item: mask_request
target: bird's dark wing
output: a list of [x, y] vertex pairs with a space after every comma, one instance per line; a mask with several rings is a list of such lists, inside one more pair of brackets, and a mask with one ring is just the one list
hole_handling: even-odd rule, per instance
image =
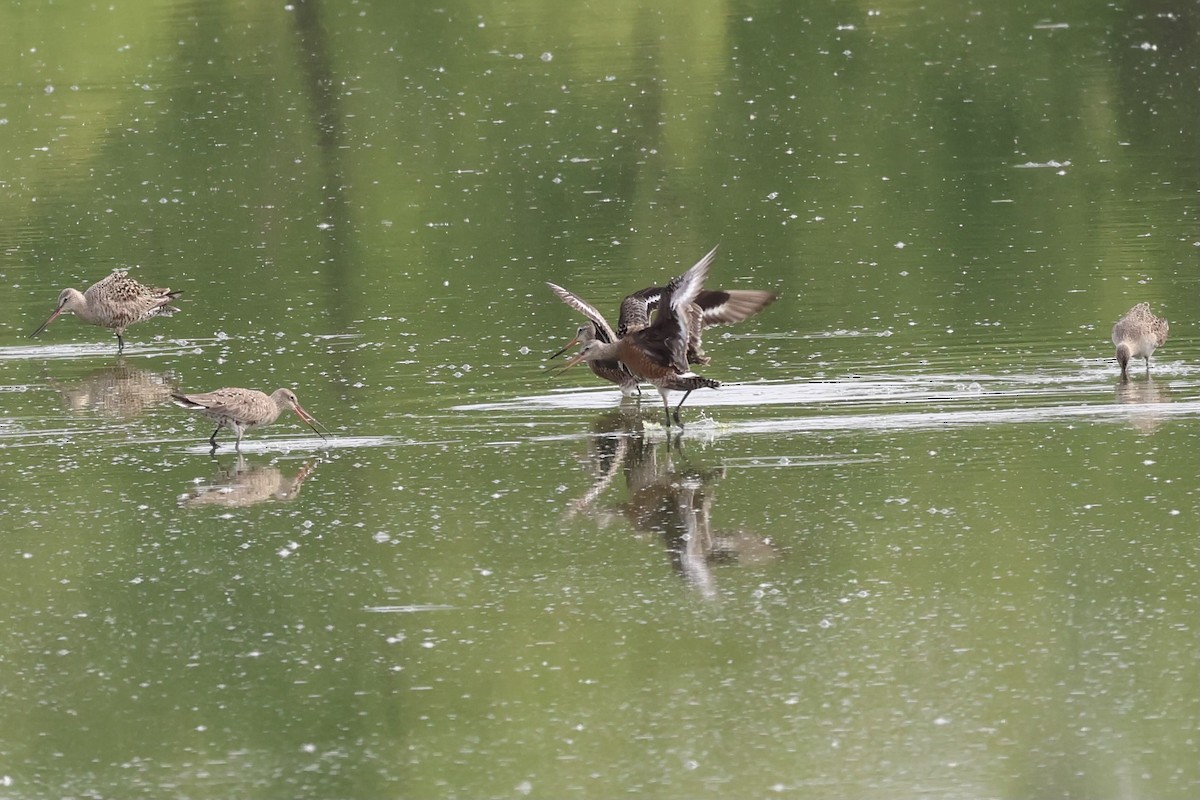
[[552, 291], [567, 305], [584, 315], [595, 325], [597, 338], [608, 343], [615, 342], [617, 338], [602, 314], [594, 307], [573, 293], [555, 284], [547, 282]]

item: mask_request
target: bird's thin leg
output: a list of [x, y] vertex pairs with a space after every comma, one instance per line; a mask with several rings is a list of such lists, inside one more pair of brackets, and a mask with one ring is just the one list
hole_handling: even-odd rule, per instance
[[669, 432], [671, 425], [671, 417], [670, 410], [667, 398], [667, 392], [660, 389], [660, 392], [664, 407], [665, 421], [665, 429]]
[[116, 334], [118, 341], [118, 354], [122, 354], [124, 346], [124, 341], [122, 336], [120, 332], [117, 332]]
[[212, 446], [212, 452], [216, 453], [215, 452], [218, 446], [216, 439], [217, 435], [225, 424], [222, 422], [217, 424], [217, 426], [213, 433], [210, 437], [209, 441]]
[[674, 414], [675, 421], [681, 429], [683, 425], [680, 419], [680, 410], [692, 390], [687, 390], [675, 409]]

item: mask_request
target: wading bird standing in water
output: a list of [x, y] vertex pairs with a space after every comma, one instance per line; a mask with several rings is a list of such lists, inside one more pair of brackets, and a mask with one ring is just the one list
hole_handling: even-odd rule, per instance
[[[729, 290], [703, 290], [697, 295], [692, 313], [699, 316], [699, 324], [694, 325], [687, 355], [689, 364], [707, 365], [711, 360], [702, 352], [702, 328], [740, 322], [756, 314], [776, 299], [776, 295], [765, 290]], [[577, 344], [584, 346], [594, 340], [610, 343], [651, 325], [651, 314], [656, 310], [665, 291], [664, 287], [648, 287], [625, 297], [621, 303], [617, 329], [614, 333], [604, 320], [589, 322], [579, 327], [573, 339], [550, 358], [556, 358]], [[614, 360], [602, 359], [587, 362], [592, 372], [602, 379], [617, 384], [626, 397], [640, 394], [637, 379]], [[547, 283], [553, 292], [566, 304], [578, 310], [587, 303], [569, 291], [553, 283]]]
[[182, 292], [168, 289], [148, 287], [129, 277], [126, 270], [119, 269], [81, 293], [73, 288], [62, 289], [56, 309], [50, 317], [31, 334], [30, 338], [36, 337], [62, 313], [72, 313], [85, 323], [114, 330], [118, 341], [118, 354], [124, 349], [123, 333], [128, 326], [159, 316], [169, 316], [179, 310], [169, 304]]
[[1150, 358], [1156, 348], [1160, 347], [1167, 341], [1169, 326], [1167, 320], [1153, 315], [1148, 304], [1143, 302], [1136, 305], [1113, 326], [1111, 339], [1116, 348], [1116, 358], [1121, 369], [1121, 380], [1128, 380], [1127, 367], [1130, 359], [1136, 357], [1145, 358], [1146, 372], [1149, 373]]
[[317, 428], [318, 422], [299, 405], [296, 395], [290, 389], [280, 388], [270, 395], [260, 391], [241, 388], [222, 388], [209, 393], [197, 394], [172, 394], [172, 398], [178, 406], [193, 410], [218, 424], [209, 440], [214, 454], [217, 447], [216, 436], [224, 426], [231, 428], [237, 436], [235, 450], [240, 451], [240, 443], [245, 432], [253, 428], [273, 424], [283, 410], [291, 409], [322, 438], [327, 438]]
[[[635, 379], [645, 380], [657, 388], [663, 401], [666, 427], [670, 427], [672, 419], [682, 428], [680, 409], [692, 391], [700, 387], [717, 388], [720, 383], [692, 372], [688, 363], [708, 363], [700, 348], [700, 339], [705, 312], [697, 302], [716, 254], [715, 248], [686, 272], [670, 282], [658, 299], [652, 321], [617, 338], [602, 315], [592, 306], [576, 296], [551, 283], [551, 287], [562, 300], [585, 315], [593, 325], [593, 330], [601, 334], [586, 342], [582, 350], [565, 364], [564, 371], [581, 362], [616, 361]], [[684, 396], [672, 412], [668, 401], [669, 391], [684, 391]], [[760, 308], [770, 301], [760, 298]]]

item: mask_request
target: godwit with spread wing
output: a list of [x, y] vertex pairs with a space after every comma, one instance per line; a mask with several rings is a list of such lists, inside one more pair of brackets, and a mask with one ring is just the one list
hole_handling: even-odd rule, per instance
[[1116, 357], [1121, 369], [1121, 380], [1128, 380], [1127, 370], [1129, 359], [1136, 357], [1145, 358], [1146, 372], [1149, 373], [1150, 358], [1155, 349], [1162, 346], [1167, 340], [1169, 327], [1167, 320], [1153, 315], [1148, 304], [1144, 302], [1136, 305], [1113, 326], [1111, 339], [1116, 348]]
[[129, 277], [126, 270], [119, 269], [81, 293], [73, 288], [63, 289], [59, 296], [57, 307], [51, 316], [31, 334], [30, 338], [36, 337], [62, 313], [72, 313], [85, 323], [114, 330], [118, 340], [118, 354], [124, 349], [123, 333], [128, 326], [159, 316], [169, 316], [179, 310], [169, 304], [182, 292], [168, 289], [148, 287]]
[[[627, 296], [621, 302], [616, 334], [597, 310], [581, 297], [555, 283], [546, 282], [549, 288], [567, 305], [590, 319], [575, 332], [575, 337], [550, 358], [556, 359], [577, 344], [585, 345], [594, 341], [610, 343], [649, 326], [650, 319], [666, 291], [665, 287], [647, 287]], [[702, 290], [689, 310], [692, 320], [690, 327], [691, 337], [688, 343], [688, 363], [706, 364], [711, 360], [703, 353], [702, 332], [709, 326], [737, 323], [758, 313], [775, 301], [775, 294], [757, 289]], [[618, 385], [626, 398], [639, 393], [636, 377], [614, 360], [588, 361], [596, 376]], [[717, 251], [715, 247], [703, 258], [712, 259]]]
[[281, 388], [269, 395], [260, 391], [241, 388], [222, 388], [209, 393], [197, 394], [172, 394], [173, 400], [181, 407], [197, 411], [202, 415], [215, 422], [217, 426], [209, 440], [214, 453], [217, 447], [216, 437], [222, 428], [230, 427], [238, 437], [234, 449], [240, 451], [240, 443], [245, 432], [253, 428], [273, 424], [283, 410], [291, 409], [322, 438], [327, 438], [317, 428], [318, 422], [300, 406], [295, 394], [289, 389]]
[[[698, 294], [691, 312], [699, 317], [699, 323], [691, 326], [693, 337], [689, 344], [687, 356], [689, 363], [704, 365], [711, 361], [702, 350], [702, 331], [705, 327], [740, 322], [759, 312], [777, 298], [775, 294], [759, 290], [704, 290]], [[555, 358], [577, 344], [585, 346], [594, 340], [610, 343], [648, 326], [665, 290], [665, 287], [648, 287], [625, 297], [621, 303], [616, 334], [605, 325], [591, 321], [579, 327], [573, 339], [550, 358]], [[592, 372], [602, 379], [618, 384], [625, 397], [640, 393], [636, 379], [615, 360], [598, 360], [588, 362]], [[547, 283], [553, 292], [566, 304], [577, 310], [588, 304], [576, 295], [553, 283]]]
[[[611, 341], [603, 341], [598, 338], [587, 343], [580, 352], [565, 364], [564, 370], [584, 361], [613, 360], [620, 362], [635, 377], [653, 384], [658, 390], [663, 401], [666, 418], [665, 427], [669, 428], [672, 418], [682, 428], [680, 409], [692, 391], [700, 387], [717, 388], [720, 382], [698, 375], [690, 370], [687, 353], [699, 339], [701, 314], [695, 303], [706, 279], [716, 252], [716, 248], [680, 276], [672, 280], [662, 293], [651, 323], [647, 326]], [[613, 330], [593, 306], [568, 293], [559, 297], [587, 316], [598, 331]], [[672, 413], [668, 401], [669, 391], [684, 391], [684, 395]]]

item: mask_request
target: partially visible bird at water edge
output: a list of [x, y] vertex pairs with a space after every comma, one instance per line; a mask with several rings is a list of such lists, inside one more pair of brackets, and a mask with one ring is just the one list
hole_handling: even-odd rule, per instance
[[1150, 358], [1154, 351], [1165, 343], [1168, 337], [1169, 325], [1166, 319], [1154, 316], [1146, 302], [1134, 306], [1112, 327], [1112, 341], [1116, 348], [1116, 358], [1121, 369], [1121, 380], [1128, 380], [1128, 364], [1131, 358], [1145, 358], [1146, 372], [1149, 373]]
[[[703, 326], [703, 311], [697, 303], [716, 253], [715, 248], [687, 271], [670, 282], [658, 299], [652, 320], [647, 325], [617, 337], [600, 312], [577, 296], [553, 286], [560, 298], [587, 317], [597, 332], [605, 332], [610, 338], [597, 337], [587, 342], [579, 353], [564, 365], [564, 371], [581, 362], [615, 361], [634, 378], [651, 383], [658, 389], [664, 405], [665, 425], [669, 430], [672, 420], [682, 428], [680, 409], [692, 391], [698, 388], [719, 388], [719, 382], [692, 372], [688, 362], [708, 363], [700, 350], [700, 337]], [[683, 391], [684, 395], [672, 412], [668, 399], [670, 391]]]
[[126, 270], [118, 269], [83, 292], [73, 288], [63, 289], [59, 296], [57, 306], [52, 315], [31, 334], [30, 338], [36, 337], [63, 313], [72, 313], [85, 323], [113, 330], [118, 340], [118, 354], [124, 349], [123, 334], [128, 326], [159, 316], [169, 316], [179, 310], [169, 304], [182, 293], [165, 288], [148, 287], [129, 277]]
[[[687, 357], [689, 363], [703, 365], [710, 363], [702, 348], [702, 330], [707, 327], [740, 322], [756, 314], [777, 299], [775, 293], [759, 290], [700, 290], [690, 313], [700, 321], [692, 325]], [[615, 333], [601, 317], [599, 322], [591, 320], [578, 328], [574, 337], [550, 358], [555, 358], [577, 345], [585, 346], [593, 340], [610, 343], [651, 325], [651, 316], [661, 301], [666, 287], [655, 287], [642, 289], [625, 297], [620, 306], [618, 324]], [[626, 397], [640, 394], [637, 379], [616, 360], [601, 359], [587, 362], [592, 372], [602, 379], [617, 384]], [[560, 286], [548, 283], [553, 292], [566, 304], [586, 314], [584, 306], [591, 308], [583, 299]]]
[[320, 423], [301, 407], [294, 392], [282, 387], [269, 395], [257, 390], [229, 387], [202, 394], [172, 394], [172, 399], [181, 407], [197, 411], [203, 416], [218, 424], [209, 440], [213, 453], [217, 448], [216, 435], [225, 427], [232, 429], [236, 436], [235, 450], [240, 451], [240, 443], [245, 433], [253, 428], [273, 424], [284, 410], [292, 409], [322, 440], [326, 438], [317, 427]]

